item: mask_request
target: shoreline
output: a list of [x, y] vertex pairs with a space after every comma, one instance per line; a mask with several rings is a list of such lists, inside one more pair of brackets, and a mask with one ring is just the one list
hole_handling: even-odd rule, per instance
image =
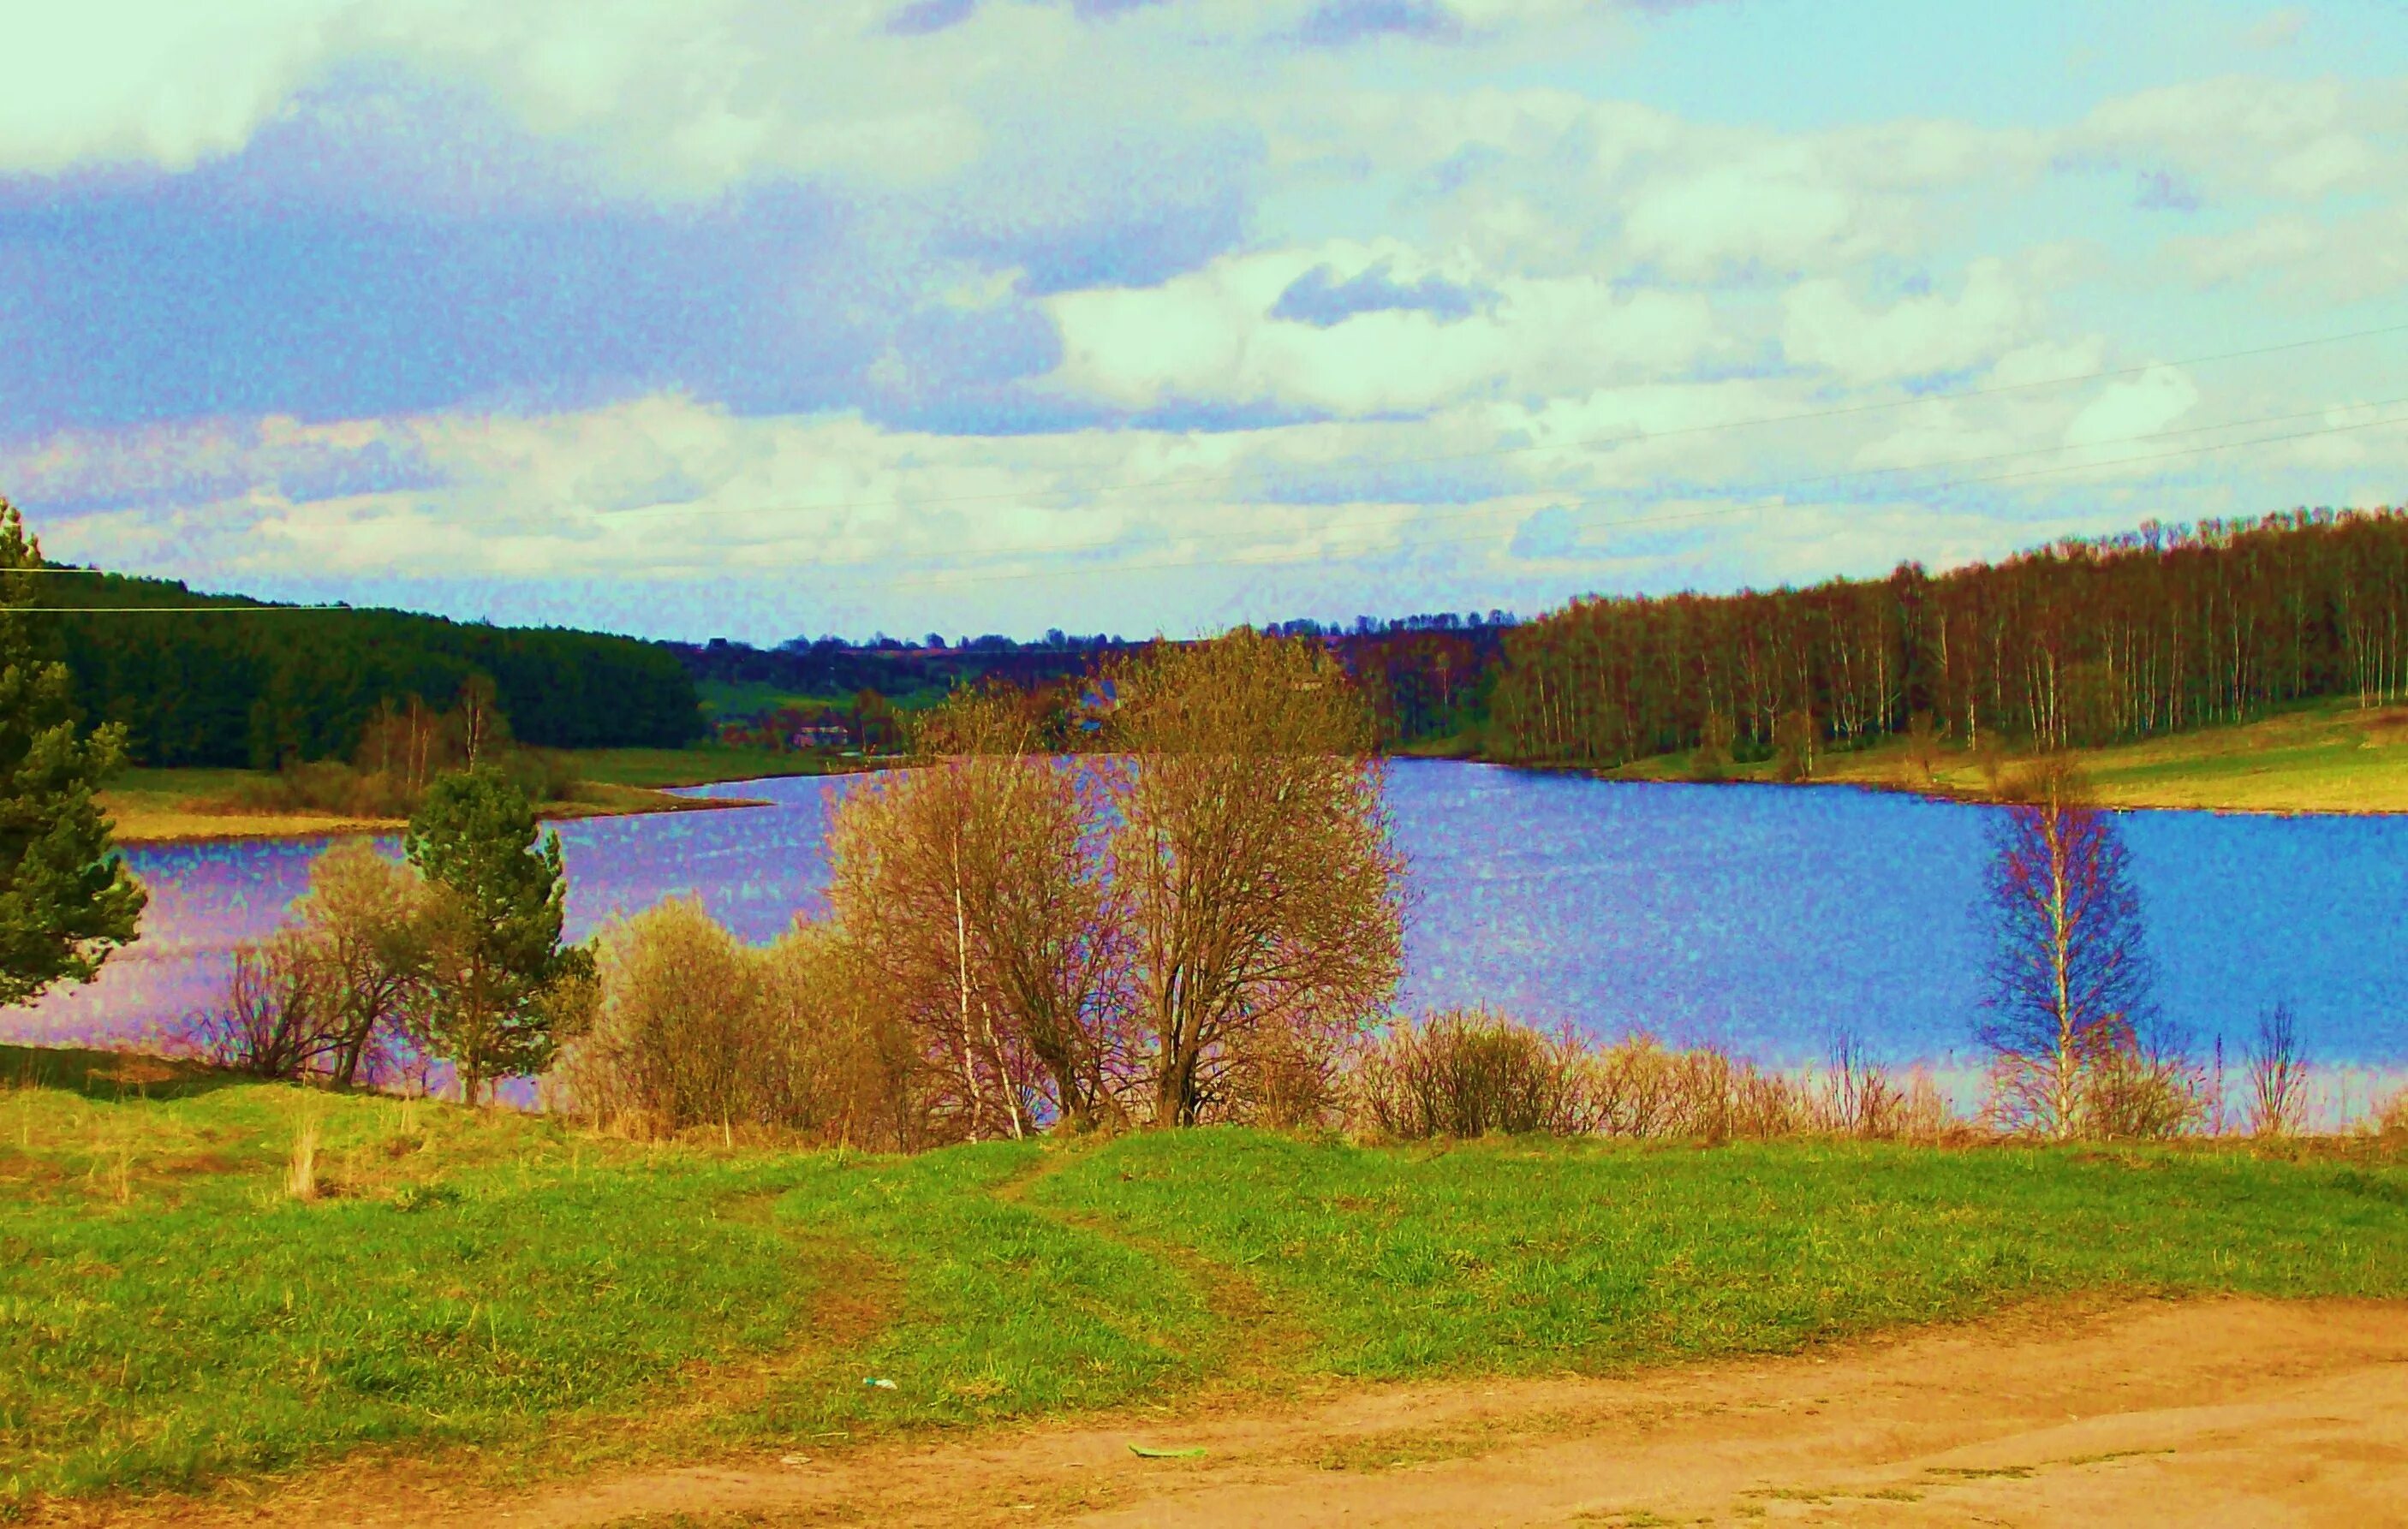
[[[102, 807], [118, 825], [111, 840], [120, 849], [158, 849], [188, 845], [277, 839], [300, 839], [400, 834], [408, 826], [405, 819], [277, 813], [216, 812], [195, 809], [131, 809], [108, 802], [104, 792]], [[551, 804], [537, 812], [538, 822], [553, 824], [587, 820], [774, 806], [764, 798], [678, 797], [662, 790], [655, 800], [636, 804]]]
[[[1620, 775], [1611, 767], [1504, 760], [1469, 755], [1402, 755], [1390, 757], [1472, 764], [1537, 774], [1579, 776], [1608, 785], [1667, 786], [1705, 788], [1805, 789], [1842, 789], [1914, 797], [1929, 802], [1973, 807], [2013, 806], [2012, 800], [1979, 789], [1955, 787], [1942, 783], [1918, 784], [1877, 778], [1821, 777], [1799, 780], [1784, 780], [1769, 777], [1741, 776], [1704, 780], [1675, 775]], [[2129, 799], [2111, 787], [2100, 792], [2096, 805], [2103, 811], [2204, 813], [2218, 816], [2289, 819], [2314, 818], [2365, 819], [2408, 817], [2408, 806], [2284, 806]]]

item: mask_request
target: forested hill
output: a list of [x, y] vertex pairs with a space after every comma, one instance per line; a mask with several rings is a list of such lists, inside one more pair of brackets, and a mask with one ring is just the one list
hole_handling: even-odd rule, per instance
[[2280, 704], [2337, 695], [2382, 705], [2408, 696], [2408, 511], [2300, 511], [2255, 520], [2144, 527], [2121, 536], [2061, 542], [2014, 558], [1933, 574], [1908, 564], [1884, 579], [1727, 595], [1584, 598], [1509, 633], [1485, 728], [1485, 752], [1500, 760], [1604, 765], [1710, 745], [1743, 758], [1852, 747], [1918, 728], [1969, 745], [2057, 748], [2114, 742], [2248, 719]]
[[87, 717], [126, 723], [135, 763], [147, 765], [273, 765], [283, 762], [348, 756], [380, 702], [402, 704], [414, 694], [436, 707], [450, 707], [470, 675], [490, 677], [513, 734], [524, 743], [552, 748], [682, 745], [703, 730], [695, 686], [674, 652], [638, 639], [569, 630], [496, 627], [387, 609], [308, 609], [193, 592], [180, 582], [108, 575], [47, 578], [44, 605], [56, 607], [59, 640]]

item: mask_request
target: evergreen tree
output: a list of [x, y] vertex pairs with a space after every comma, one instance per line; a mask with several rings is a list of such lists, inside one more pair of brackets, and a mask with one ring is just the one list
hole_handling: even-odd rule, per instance
[[566, 887], [558, 834], [547, 834], [538, 847], [536, 816], [524, 793], [499, 768], [486, 765], [438, 778], [429, 786], [405, 837], [407, 858], [424, 875], [434, 898], [426, 1043], [458, 1071], [464, 1101], [477, 1103], [494, 1078], [540, 1072], [552, 1055], [554, 1013], [563, 993], [576, 990], [592, 965], [589, 951], [561, 945]]
[[41, 621], [31, 613], [41, 579], [20, 571], [43, 565], [37, 542], [27, 536], [18, 509], [0, 497], [0, 1004], [25, 1003], [60, 979], [91, 982], [112, 949], [133, 942], [146, 897], [111, 847], [109, 825], [94, 796], [101, 782], [125, 761], [123, 729], [111, 725], [79, 736], [69, 670], [48, 650]]

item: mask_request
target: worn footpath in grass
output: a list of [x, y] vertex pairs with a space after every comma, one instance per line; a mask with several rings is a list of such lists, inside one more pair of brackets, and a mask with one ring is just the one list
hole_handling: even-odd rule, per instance
[[[247, 1083], [100, 1054], [0, 1050], [0, 1500], [106, 1488], [187, 1487], [227, 1473], [274, 1472], [369, 1443], [503, 1446], [501, 1465], [808, 1432], [854, 1432], [1108, 1403], [1200, 1373], [1212, 1337], [1202, 1302], [1182, 1279], [1110, 1238], [1065, 1227], [993, 1192], [1039, 1166], [1036, 1146], [990, 1145], [911, 1160], [618, 1142], [525, 1116]], [[320, 1198], [292, 1197], [294, 1147], [312, 1135]], [[612, 1422], [652, 1424], [702, 1392], [666, 1437], [629, 1439]]]
[[[276, 1474], [372, 1445], [501, 1474], [755, 1446], [824, 1448], [885, 1432], [1161, 1401], [1200, 1385], [1283, 1384], [1297, 1378], [1611, 1368], [1797, 1344], [2080, 1291], [2408, 1294], [2408, 1173], [2373, 1141], [2286, 1161], [2228, 1150], [1944, 1150], [1816, 1142], [1670, 1147], [1494, 1141], [1446, 1149], [1373, 1149], [1227, 1129], [1077, 1143], [994, 1143], [907, 1159], [698, 1141], [648, 1148], [524, 1116], [262, 1085], [106, 1055], [0, 1050], [0, 1508], [56, 1493], [198, 1487], [225, 1475]], [[317, 1200], [293, 1197], [294, 1144], [314, 1134]]]
[[1393, 1379], [1452, 1370], [1607, 1369], [1725, 1353], [1782, 1351], [1819, 1338], [1975, 1313], [2014, 1300], [2084, 1291], [2386, 1295], [2408, 1293], [2408, 1174], [2388, 1164], [2288, 1163], [2233, 1150], [1932, 1148], [1853, 1142], [1734, 1143], [1709, 1149], [1612, 1143], [1486, 1142], [1448, 1150], [1367, 1149], [1240, 1131], [1133, 1136], [1044, 1180], [1035, 1197], [1182, 1244], [1251, 1275], [1319, 1336], [1304, 1364], [1336, 1373]]

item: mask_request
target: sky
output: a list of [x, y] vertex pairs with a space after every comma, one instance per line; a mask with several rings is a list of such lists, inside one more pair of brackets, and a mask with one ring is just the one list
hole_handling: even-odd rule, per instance
[[250, 593], [692, 638], [1102, 631], [1182, 636], [1298, 616], [1546, 609], [1577, 595], [1763, 587], [1995, 557], [2067, 536], [2408, 496], [2408, 2], [2268, 7], [2205, 0], [1969, 7], [1866, 0], [0, 0], [0, 481], [55, 557]]

